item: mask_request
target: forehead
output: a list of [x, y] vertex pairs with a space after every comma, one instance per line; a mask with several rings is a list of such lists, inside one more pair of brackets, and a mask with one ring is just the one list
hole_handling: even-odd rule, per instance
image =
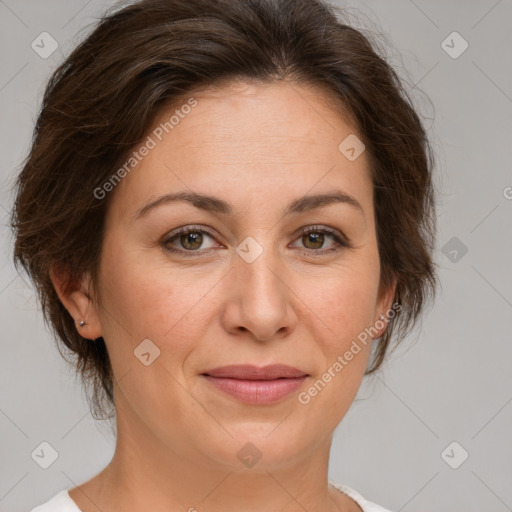
[[116, 201], [140, 206], [141, 198], [149, 199], [155, 195], [177, 189], [237, 198], [242, 204], [260, 194], [274, 194], [274, 199], [286, 201], [293, 197], [325, 188], [340, 187], [353, 195], [358, 195], [362, 203], [371, 196], [371, 182], [368, 156], [364, 152], [352, 162], [339, 148], [341, 142], [357, 135], [352, 119], [343, 115], [339, 104], [333, 96], [321, 88], [282, 82], [273, 83], [239, 82], [198, 89], [161, 111], [148, 134], [152, 147], [116, 188]]
[[[263, 153], [275, 154], [275, 149], [280, 143], [283, 147], [282, 154], [288, 156], [293, 153], [302, 154], [296, 146], [305, 144], [322, 148], [337, 148], [338, 140], [351, 133], [356, 133], [357, 129], [350, 115], [339, 100], [327, 89], [305, 84], [299, 85], [284, 80], [279, 82], [238, 81], [226, 84], [199, 88], [174, 103], [173, 107], [163, 110], [155, 123], [155, 127], [164, 127], [174, 112], [179, 113], [186, 109], [188, 113], [175, 120], [179, 123], [166, 132], [162, 137], [178, 132], [181, 145], [197, 146], [199, 139], [203, 144], [229, 148], [232, 155], [242, 154], [252, 148], [258, 149]], [[186, 108], [186, 104], [192, 96], [197, 104], [193, 109]], [[311, 152], [310, 146], [306, 151]]]

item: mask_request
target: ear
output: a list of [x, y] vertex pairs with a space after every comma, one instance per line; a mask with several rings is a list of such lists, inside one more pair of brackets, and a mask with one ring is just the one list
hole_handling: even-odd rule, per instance
[[[387, 329], [389, 312], [392, 306], [397, 284], [396, 278], [394, 278], [391, 284], [387, 288], [379, 287], [379, 294], [376, 306], [374, 324], [377, 327], [384, 323], [385, 325], [380, 329], [375, 338], [380, 338], [384, 334]], [[384, 318], [380, 317], [384, 314]]]
[[[50, 268], [50, 277], [61, 302], [74, 319], [77, 330], [82, 337], [93, 340], [102, 336], [102, 331], [98, 313], [98, 307], [97, 302], [94, 298], [94, 292], [91, 278], [89, 273], [84, 273], [78, 278], [72, 277], [70, 271], [65, 265], [53, 264]], [[80, 321], [85, 321], [85, 326], [80, 326]]]

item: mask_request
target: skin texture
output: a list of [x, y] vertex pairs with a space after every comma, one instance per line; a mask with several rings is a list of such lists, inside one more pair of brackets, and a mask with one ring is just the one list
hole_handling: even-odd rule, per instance
[[[76, 321], [85, 320], [85, 327], [77, 327], [86, 339], [105, 338], [114, 371], [118, 437], [113, 461], [98, 475], [69, 493], [83, 511], [128, 510], [223, 512], [227, 510], [262, 511], [360, 511], [360, 507], [343, 494], [327, 486], [327, 471], [333, 431], [346, 414], [359, 388], [370, 353], [369, 342], [306, 406], [297, 400], [298, 393], [310, 387], [349, 348], [359, 333], [371, 326], [391, 307], [394, 289], [379, 290], [380, 265], [377, 244], [369, 163], [365, 152], [351, 162], [337, 148], [353, 130], [332, 106], [325, 90], [283, 82], [268, 84], [244, 82], [199, 90], [192, 95], [199, 102], [115, 188], [108, 211], [98, 284], [95, 290], [88, 274], [64, 293], [65, 275], [51, 274], [63, 303]], [[217, 366], [244, 363], [260, 365], [284, 363], [310, 374], [299, 390], [271, 405], [248, 405], [218, 391], [200, 374]], [[135, 220], [136, 211], [162, 194], [180, 191], [210, 194], [232, 204], [233, 215], [205, 212], [184, 201], [161, 205]], [[302, 196], [328, 192], [336, 189], [356, 197], [363, 210], [341, 202], [284, 217], [282, 212], [290, 202]], [[193, 246], [203, 255], [187, 257], [192, 251], [177, 238], [170, 245], [186, 254], [166, 252], [162, 241], [178, 227], [191, 225], [212, 230]], [[300, 230], [313, 225], [333, 228], [349, 239], [353, 247], [325, 253], [338, 244], [329, 234], [314, 244]], [[146, 367], [133, 353], [143, 339], [150, 339], [160, 349], [160, 356]], [[254, 444], [263, 456], [251, 469], [242, 464], [236, 454], [248, 441]], [[264, 251], [249, 264], [235, 250], [250, 235]], [[168, 119], [176, 107], [165, 111], [155, 125]], [[92, 301], [85, 292], [92, 289]]]

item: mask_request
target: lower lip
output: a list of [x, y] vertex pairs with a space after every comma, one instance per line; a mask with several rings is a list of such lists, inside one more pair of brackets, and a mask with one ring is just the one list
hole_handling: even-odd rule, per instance
[[286, 378], [271, 380], [243, 380], [239, 379], [214, 377], [206, 375], [204, 377], [215, 387], [228, 394], [247, 403], [254, 404], [268, 404], [276, 402], [299, 388], [306, 378], [306, 376], [298, 378]]

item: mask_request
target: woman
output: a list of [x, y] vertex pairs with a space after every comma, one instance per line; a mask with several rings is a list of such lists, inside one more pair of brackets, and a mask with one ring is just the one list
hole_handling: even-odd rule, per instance
[[425, 131], [396, 74], [360, 32], [342, 23], [329, 6], [313, 0], [146, 0], [108, 14], [53, 75], [46, 91], [29, 157], [19, 177], [13, 219], [16, 234], [15, 257], [35, 282], [46, 318], [60, 341], [72, 351], [96, 415], [115, 419], [116, 447], [112, 461], [97, 475], [79, 486], [63, 490], [33, 512], [174, 510], [201, 511], [387, 511], [349, 487], [328, 480], [328, 464], [333, 432], [349, 409], [364, 376], [377, 371], [384, 359], [392, 336], [401, 341], [419, 317], [437, 282], [431, 252], [435, 231], [431, 149]]

